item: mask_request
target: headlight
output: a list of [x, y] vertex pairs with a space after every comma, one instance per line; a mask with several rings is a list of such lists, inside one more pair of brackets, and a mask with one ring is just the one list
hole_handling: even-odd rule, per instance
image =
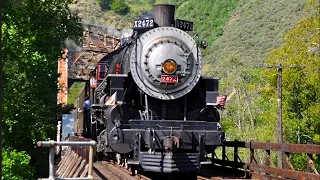
[[177, 68], [177, 65], [174, 60], [168, 59], [167, 61], [166, 59], [162, 65], [162, 68], [165, 73], [167, 74], [171, 74], [175, 72]]

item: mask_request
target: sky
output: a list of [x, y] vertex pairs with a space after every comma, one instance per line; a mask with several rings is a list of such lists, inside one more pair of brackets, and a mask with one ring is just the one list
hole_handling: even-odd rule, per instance
[[72, 114], [63, 114], [62, 119], [62, 138], [66, 138], [68, 135], [68, 134], [72, 135], [74, 131], [74, 115]]

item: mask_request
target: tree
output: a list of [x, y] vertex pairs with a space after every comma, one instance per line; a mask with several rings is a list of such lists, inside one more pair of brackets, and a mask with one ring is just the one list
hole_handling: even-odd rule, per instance
[[[266, 64], [279, 64], [288, 65], [293, 64], [304, 65], [308, 64], [304, 70], [293, 69], [291, 70], [284, 70], [284, 86], [283, 105], [285, 129], [285, 140], [292, 143], [297, 142], [300, 136], [300, 143], [305, 143], [310, 141], [319, 142], [317, 138], [320, 132], [319, 127], [319, 115], [320, 109], [318, 105], [319, 99], [319, 86], [317, 82], [319, 79], [319, 53], [319, 12], [315, 13], [306, 13], [306, 15], [314, 14], [318, 15], [303, 20], [292, 30], [285, 36], [285, 42], [280, 48], [273, 51], [266, 61]], [[269, 141], [274, 142], [276, 139], [277, 102], [276, 95], [276, 71], [262, 71], [258, 68], [251, 66], [256, 65], [249, 61], [246, 61], [244, 56], [235, 51], [230, 51], [221, 47], [217, 47], [217, 49], [223, 49], [224, 53], [219, 55], [220, 60], [215, 62], [216, 66], [207, 68], [215, 75], [219, 74], [222, 78], [219, 89], [224, 93], [229, 94], [232, 87], [236, 87], [237, 93], [227, 104], [226, 108], [223, 113], [222, 119], [223, 127], [226, 132], [228, 140], [232, 140], [236, 139], [243, 140]], [[253, 56], [259, 53], [252, 53], [252, 46], [242, 50], [247, 54]], [[235, 31], [229, 31], [228, 35], [238, 34]], [[252, 118], [254, 124], [254, 128], [249, 127]], [[302, 119], [294, 112], [300, 112]], [[297, 133], [300, 125], [300, 132], [298, 137]], [[295, 162], [299, 161], [299, 158], [294, 158]], [[238, 44], [239, 48], [243, 48], [244, 46]], [[250, 38], [243, 38], [241, 39], [250, 40]], [[260, 59], [255, 59], [256, 64]], [[264, 154], [260, 160], [264, 160]], [[250, 157], [248, 153], [246, 157]]]
[[3, 150], [3, 159], [2, 163], [3, 167], [3, 174], [2, 179], [9, 180], [32, 179], [33, 171], [32, 167], [29, 164], [31, 157], [25, 152], [18, 152], [12, 148], [8, 148]]
[[110, 8], [110, 6], [113, 1], [114, 0], [98, 0], [100, 6], [102, 10], [109, 10]]
[[[305, 67], [301, 69], [286, 69], [283, 73], [283, 98], [284, 120], [284, 140], [291, 143], [295, 143], [304, 144], [310, 142], [318, 144], [320, 143], [320, 89], [320, 37], [320, 24], [318, 15], [320, 11], [319, 7], [314, 0], [309, 1], [310, 8], [314, 8], [318, 12], [314, 16], [301, 20], [295, 28], [287, 33], [284, 44], [279, 48], [273, 51], [269, 56], [266, 62], [270, 64], [297, 65]], [[306, 155], [294, 155], [291, 160], [297, 170], [305, 170], [305, 163], [307, 159]], [[275, 88], [276, 80], [275, 73], [266, 72], [269, 81]], [[319, 162], [314, 161], [316, 168], [320, 167]]]
[[3, 31], [3, 50], [4, 82], [5, 86], [4, 90], [3, 113], [3, 147], [15, 149], [19, 152], [26, 151], [31, 157], [30, 164], [36, 167], [36, 175], [40, 177], [47, 177], [47, 149], [41, 149], [36, 147], [36, 142], [40, 140], [46, 140], [55, 138], [57, 121], [56, 116], [57, 106], [56, 102], [57, 88], [57, 62], [60, 52], [64, 45], [64, 40], [67, 38], [76, 39], [80, 38], [81, 30], [77, 17], [70, 13], [68, 6], [71, 0], [66, 1], [62, 0], [53, 1], [31, 0], [13, 1], [5, 0], [2, 14], [3, 18], [2, 33]]
[[130, 10], [129, 6], [126, 4], [124, 0], [113, 0], [112, 4], [111, 5], [111, 10], [115, 11], [116, 13], [121, 14], [123, 15], [128, 13]]
[[[319, 7], [315, 1], [311, 0], [309, 8], [318, 12], [314, 16], [301, 20], [295, 28], [288, 32], [284, 40], [284, 44], [279, 48], [273, 51], [272, 52], [266, 61], [266, 63], [271, 64], [295, 65], [299, 65], [305, 67], [302, 69], [286, 69], [283, 73], [283, 90], [285, 135], [285, 140], [294, 143], [304, 143], [311, 142], [320, 143], [320, 91], [320, 42], [320, 36]], [[270, 74], [270, 72], [266, 72], [270, 83], [275, 87], [276, 73]]]

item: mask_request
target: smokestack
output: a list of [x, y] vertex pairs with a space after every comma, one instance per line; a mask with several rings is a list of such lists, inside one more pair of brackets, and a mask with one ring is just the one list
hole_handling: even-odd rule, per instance
[[175, 7], [174, 5], [164, 4], [156, 4], [158, 5], [153, 5], [153, 14], [155, 23], [160, 27], [167, 26], [174, 27], [175, 25], [174, 17], [175, 13]]

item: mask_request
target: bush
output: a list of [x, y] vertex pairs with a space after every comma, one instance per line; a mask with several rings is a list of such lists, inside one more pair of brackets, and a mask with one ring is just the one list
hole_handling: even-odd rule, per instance
[[110, 6], [110, 5], [112, 2], [112, 0], [98, 0], [100, 6], [102, 10], [109, 10]]
[[125, 0], [114, 0], [111, 5], [111, 10], [112, 10], [119, 14], [124, 15], [128, 13], [129, 13], [130, 9], [128, 5], [123, 1]]
[[25, 152], [19, 152], [14, 149], [10, 148], [5, 148], [4, 150], [3, 148], [2, 172], [2, 179], [9, 180], [18, 180], [25, 179], [23, 180], [29, 179], [31, 180], [33, 176], [33, 170], [29, 164], [31, 157]]

